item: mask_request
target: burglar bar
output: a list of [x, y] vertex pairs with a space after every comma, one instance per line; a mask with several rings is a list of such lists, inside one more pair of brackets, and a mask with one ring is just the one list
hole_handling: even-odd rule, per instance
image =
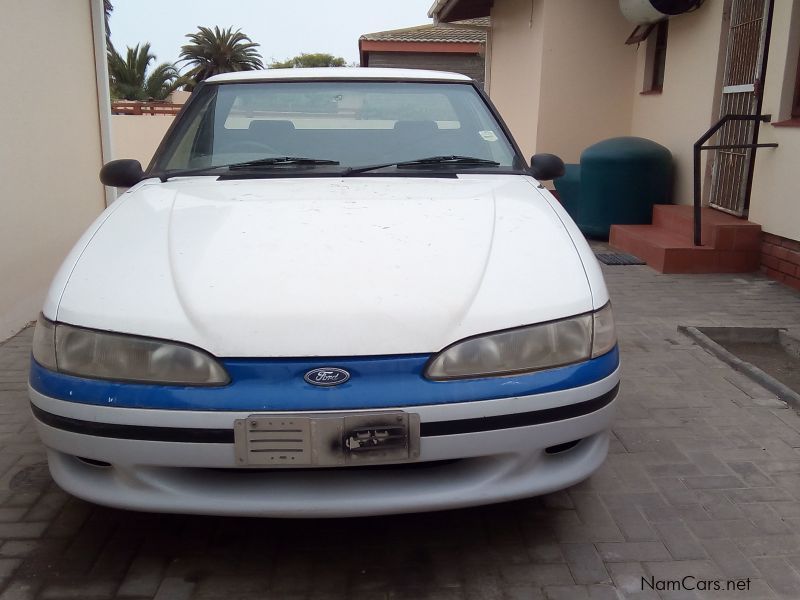
[[[727, 123], [731, 121], [752, 121], [756, 124], [771, 121], [771, 115], [756, 115], [726, 114], [719, 121], [705, 132], [694, 144], [694, 213], [693, 217], [694, 233], [694, 246], [702, 246], [701, 236], [702, 228], [701, 193], [701, 152], [705, 150], [775, 148], [778, 147], [778, 143], [726, 144], [706, 146], [703, 145]], [[753, 173], [751, 168], [747, 174], [748, 179], [746, 191], [747, 195], [746, 206], [749, 202]], [[754, 162], [754, 155], [750, 160]]]

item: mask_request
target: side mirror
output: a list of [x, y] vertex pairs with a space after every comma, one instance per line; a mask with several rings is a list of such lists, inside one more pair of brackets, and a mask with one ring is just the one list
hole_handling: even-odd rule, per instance
[[551, 180], [565, 175], [565, 167], [564, 163], [557, 155], [542, 153], [532, 156], [531, 163], [530, 172], [533, 177], [538, 180]]
[[120, 159], [111, 161], [103, 166], [100, 171], [100, 181], [105, 185], [111, 187], [131, 187], [143, 179], [144, 175], [141, 164], [138, 160], [130, 159]]

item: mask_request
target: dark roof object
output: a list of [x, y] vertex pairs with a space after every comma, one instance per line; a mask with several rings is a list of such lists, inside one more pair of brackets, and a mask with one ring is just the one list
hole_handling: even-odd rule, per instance
[[446, 22], [454, 22], [466, 19], [470, 19], [489, 16], [492, 5], [495, 0], [437, 0], [428, 15], [432, 17], [435, 15], [439, 21]]

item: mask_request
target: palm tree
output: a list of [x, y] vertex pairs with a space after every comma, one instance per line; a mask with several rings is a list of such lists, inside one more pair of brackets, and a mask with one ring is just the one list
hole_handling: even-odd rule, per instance
[[189, 86], [196, 84], [216, 74], [237, 71], [255, 70], [264, 68], [261, 56], [256, 49], [260, 45], [255, 43], [238, 28], [235, 32], [232, 28], [222, 29], [215, 26], [213, 30], [206, 27], [199, 27], [197, 32], [186, 36], [192, 43], [182, 46], [180, 58], [191, 67], [190, 71], [186, 74], [186, 78], [190, 80]]
[[120, 99], [144, 101], [149, 100], [163, 100], [172, 92], [184, 83], [178, 71], [174, 65], [169, 63], [162, 63], [149, 70], [150, 64], [157, 59], [150, 51], [150, 43], [145, 43], [141, 47], [137, 44], [134, 48], [128, 47], [125, 59], [113, 47], [108, 50], [108, 59], [111, 93], [112, 99]]
[[111, 41], [110, 21], [111, 15], [113, 11], [113, 5], [111, 0], [104, 0], [104, 22], [106, 42], [106, 48], [108, 49], [113, 48]]

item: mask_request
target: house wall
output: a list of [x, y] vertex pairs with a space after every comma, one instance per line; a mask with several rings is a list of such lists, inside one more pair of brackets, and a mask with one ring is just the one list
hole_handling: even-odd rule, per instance
[[630, 130], [630, 116], [632, 108], [632, 90], [636, 57], [636, 48], [624, 44], [633, 27], [621, 14], [618, 0], [545, 0], [544, 5], [544, 44], [536, 151], [556, 153], [567, 163], [577, 163], [581, 153], [587, 146], [607, 138], [628, 135]]
[[620, 13], [617, 0], [502, 0], [494, 3], [491, 14], [492, 22], [490, 62], [490, 95], [499, 108], [526, 155], [541, 152], [556, 153], [567, 162], [577, 162], [583, 149], [597, 141], [629, 133], [636, 50], [623, 44], [632, 28]]
[[492, 100], [499, 110], [525, 155], [530, 156], [537, 151], [538, 117], [540, 110], [540, 98], [544, 26], [543, 11], [545, 0], [504, 0], [495, 2], [491, 12], [492, 31], [489, 36], [490, 50], [490, 72], [489, 93]]
[[112, 115], [111, 120], [112, 142], [113, 153], [115, 158], [129, 158], [139, 160], [145, 169], [148, 165], [154, 153], [175, 117], [163, 115]]
[[656, 42], [653, 35], [644, 43], [639, 45], [632, 94], [631, 135], [649, 138], [669, 148], [673, 152], [675, 172], [674, 203], [692, 204], [693, 198], [693, 144], [714, 122], [719, 111], [718, 81], [724, 64], [723, 27], [724, 0], [707, 0], [697, 11], [671, 18], [669, 24], [663, 93], [643, 94], [647, 44]]
[[408, 68], [425, 69], [460, 73], [468, 76], [483, 84], [485, 72], [485, 64], [483, 55], [475, 54], [445, 53], [419, 53], [397, 52], [386, 52], [370, 51], [368, 61], [369, 67]]
[[[777, 149], [762, 149], [757, 152], [749, 219], [760, 224], [765, 232], [800, 242], [800, 130], [800, 126], [789, 127], [761, 124], [759, 141], [763, 143], [776, 142], [780, 145]], [[764, 94], [763, 113], [772, 115], [773, 123], [789, 119], [800, 50], [800, 1], [776, 0], [771, 45]]]
[[[664, 87], [660, 93], [643, 93], [648, 49], [654, 38], [634, 48], [621, 44], [633, 27], [621, 18], [616, 0], [495, 0], [491, 10], [492, 22], [489, 50], [490, 94], [506, 118], [526, 154], [549, 151], [559, 154], [569, 163], [577, 160], [581, 149], [602, 138], [627, 134], [652, 139], [671, 149], [675, 166], [674, 201], [687, 205], [693, 202], [693, 144], [718, 118], [731, 0], [708, 0], [696, 11], [669, 19]], [[800, 58], [800, 0], [775, 0], [770, 53], [764, 92], [763, 114], [771, 114], [773, 123], [761, 125], [760, 142], [777, 142], [778, 149], [763, 149], [757, 152], [749, 218], [763, 227], [762, 268], [769, 275], [800, 290], [800, 178], [800, 119], [791, 119], [791, 105], [794, 96]], [[703, 155], [703, 191], [706, 202], [710, 182], [712, 154], [706, 151]]]
[[686, 203], [692, 202], [692, 144], [712, 123], [718, 111], [719, 100], [716, 92], [720, 69], [724, 0], [708, 0], [698, 11], [670, 19], [664, 90], [662, 94], [642, 94], [647, 42], [633, 47], [623, 43], [634, 27], [621, 14], [617, 0], [522, 0], [496, 0], [492, 9], [490, 95], [500, 109], [527, 156], [536, 152], [553, 152], [568, 162], [578, 162], [582, 150], [593, 143], [610, 137], [631, 135], [649, 138], [670, 148], [675, 158], [675, 201]]
[[[97, 177], [102, 162], [101, 142], [90, 1], [50, 2], [38, 1], [14, 1], [5, 7], [0, 22], [0, 55], [17, 58], [24, 47], [24, 60], [5, 60], [0, 70], [7, 85], [0, 99], [0, 127], [4, 141], [0, 147], [0, 341], [12, 335], [38, 314], [49, 283], [64, 256], [80, 235], [105, 206], [104, 191]], [[31, 65], [49, 65], [53, 67], [35, 68]], [[31, 43], [31, 32], [35, 32], [35, 43]], [[55, 56], [59, 65], [52, 66]]]
[[167, 101], [176, 104], [185, 104], [191, 96], [191, 92], [182, 90], [175, 90], [167, 96]]

